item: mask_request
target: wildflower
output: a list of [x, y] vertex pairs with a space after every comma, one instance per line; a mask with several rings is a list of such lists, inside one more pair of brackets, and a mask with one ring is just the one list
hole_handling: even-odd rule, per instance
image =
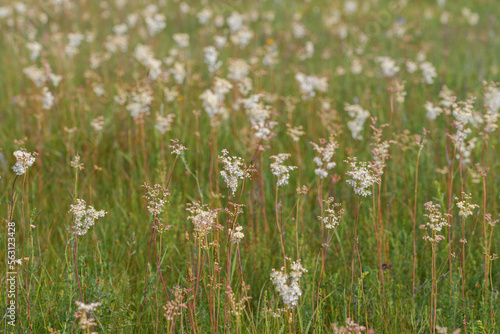
[[17, 151], [16, 151], [12, 154], [14, 155], [16, 159], [16, 163], [12, 168], [12, 169], [17, 175], [21, 175], [25, 174], [28, 168], [32, 166], [35, 161], [35, 157], [37, 156], [37, 153], [35, 152], [30, 153], [25, 151], [26, 150], [22, 149]]
[[42, 49], [42, 45], [37, 42], [33, 41], [26, 44], [26, 46], [29, 50], [31, 52], [30, 56], [30, 60], [34, 61], [35, 60], [38, 58]]
[[188, 290], [184, 288], [180, 288], [179, 286], [175, 286], [172, 292], [174, 296], [171, 300], [167, 301], [167, 304], [163, 307], [165, 311], [164, 315], [167, 321], [171, 321], [175, 319], [176, 315], [177, 316], [183, 315], [182, 314], [183, 309], [187, 309], [187, 305], [184, 301], [185, 294], [187, 296]]
[[150, 214], [156, 217], [163, 212], [165, 204], [169, 201], [165, 198], [170, 195], [167, 189], [158, 184], [156, 184], [152, 187], [146, 183], [142, 186], [145, 187], [147, 192], [143, 197], [147, 199], [147, 208]]
[[381, 66], [383, 76], [388, 77], [394, 77], [399, 71], [400, 69], [397, 65], [396, 67], [396, 63], [392, 58], [388, 57], [378, 57], [374, 60]]
[[102, 304], [100, 303], [92, 303], [87, 305], [82, 302], [78, 301], [74, 302], [78, 306], [78, 310], [75, 315], [75, 318], [80, 318], [79, 324], [81, 329], [90, 331], [91, 327], [97, 325], [94, 318], [90, 317], [87, 313], [95, 312], [98, 309], [96, 308]]
[[77, 154], [78, 155], [74, 156], [74, 161], [73, 159], [70, 163], [70, 166], [78, 170], [83, 170], [84, 168], [84, 164], [82, 163], [80, 163], [80, 156]]
[[353, 179], [347, 180], [347, 183], [351, 185], [354, 189], [355, 194], [365, 197], [371, 195], [371, 191], [369, 189], [372, 185], [380, 183], [380, 176], [373, 169], [371, 165], [365, 162], [358, 162], [355, 157], [353, 158], [349, 158], [345, 162], [349, 163], [351, 170], [345, 173]]
[[296, 81], [299, 83], [300, 89], [302, 93], [302, 99], [307, 100], [315, 96], [316, 96], [316, 91], [322, 92], [326, 92], [328, 89], [327, 77], [323, 77], [322, 78], [312, 75], [308, 76], [300, 72], [298, 72], [295, 76]]
[[382, 176], [383, 172], [386, 165], [385, 161], [390, 157], [389, 150], [389, 146], [392, 142], [386, 140], [382, 142], [381, 136], [382, 138], [382, 130], [375, 127], [376, 120], [374, 117], [372, 120], [374, 124], [371, 126], [375, 134], [372, 136], [373, 142], [369, 145], [373, 147], [371, 151], [373, 157], [373, 161], [371, 162], [371, 166], [376, 175]]
[[189, 45], [189, 35], [185, 33], [177, 33], [173, 35], [174, 42], [175, 41], [179, 47], [180, 48], [187, 48]]
[[[246, 296], [242, 297], [239, 301], [236, 301], [235, 295], [232, 289], [228, 284], [226, 287], [226, 293], [228, 300], [228, 302], [231, 308], [231, 313], [235, 316], [240, 316], [245, 308], [245, 303], [252, 298], [248, 296]], [[243, 285], [242, 290], [247, 290], [251, 287]]]
[[289, 124], [287, 124], [287, 133], [292, 139], [292, 141], [297, 142], [301, 139], [299, 138], [305, 134], [305, 133], [303, 130], [303, 126], [301, 125], [297, 127], [293, 127]]
[[433, 104], [432, 102], [428, 101], [424, 104], [424, 107], [427, 112], [426, 116], [427, 116], [428, 119], [435, 120], [443, 111], [443, 109]]
[[460, 210], [459, 212], [459, 216], [466, 218], [472, 215], [474, 209], [479, 208], [479, 205], [469, 203], [469, 200], [473, 197], [469, 194], [462, 192], [462, 196], [463, 200], [461, 202], [456, 196], [455, 199], [457, 202], [457, 206]]
[[229, 152], [224, 149], [219, 157], [222, 161], [224, 168], [220, 173], [224, 180], [227, 186], [231, 191], [233, 196], [235, 195], [238, 185], [238, 180], [242, 180], [246, 178], [251, 178], [250, 173], [251, 169], [248, 168], [241, 157], [229, 156]]
[[428, 202], [424, 204], [425, 208], [425, 209], [428, 213], [424, 214], [424, 216], [428, 218], [429, 221], [424, 225], [428, 227], [434, 232], [439, 232], [441, 231], [443, 227], [448, 226], [447, 220], [440, 211], [440, 205], [438, 204], [433, 204], [433, 202]]
[[271, 280], [276, 290], [280, 295], [286, 307], [290, 309], [296, 306], [300, 297], [302, 294], [299, 284], [300, 279], [303, 274], [308, 271], [302, 267], [300, 259], [292, 262], [290, 274], [289, 275], [284, 272], [284, 267], [282, 267], [280, 271], [273, 269], [271, 275]]
[[341, 203], [334, 203], [334, 199], [335, 198], [331, 197], [324, 201], [326, 204], [327, 208], [325, 211], [325, 217], [317, 217], [324, 225], [325, 229], [335, 229], [339, 224], [344, 211], [341, 207]]
[[92, 120], [90, 124], [92, 128], [96, 131], [102, 131], [103, 128], [105, 124], [104, 116], [98, 116], [98, 117]]
[[87, 206], [85, 201], [81, 199], [76, 199], [76, 204], [71, 204], [69, 212], [73, 213], [74, 217], [74, 234], [79, 235], [85, 235], [90, 227], [93, 226], [96, 220], [101, 217], [104, 217], [107, 212], [103, 210], [99, 211], [95, 210], [93, 206]]
[[159, 14], [157, 13], [153, 15], [145, 18], [145, 21], [149, 35], [153, 36], [161, 32], [166, 26], [166, 18], [163, 14]]
[[238, 244], [244, 237], [244, 233], [242, 232], [243, 228], [242, 226], [237, 226], [234, 230], [230, 229], [228, 230], [229, 232], [230, 237], [231, 241], [235, 244]]
[[204, 60], [205, 62], [208, 66], [209, 72], [212, 74], [219, 69], [222, 65], [222, 61], [218, 60], [218, 52], [215, 47], [211, 46], [208, 46], [203, 49], [204, 51]]
[[243, 27], [243, 16], [237, 12], [233, 11], [226, 21], [229, 27], [231, 34], [235, 33]]
[[312, 161], [317, 165], [317, 169], [315, 169], [315, 173], [322, 178], [328, 177], [328, 171], [326, 170], [332, 169], [336, 167], [336, 162], [331, 161], [335, 153], [335, 151], [338, 147], [338, 143], [331, 138], [328, 142], [324, 139], [320, 139], [320, 144], [324, 146], [321, 146], [313, 142], [309, 142], [313, 145], [313, 149], [317, 152], [317, 156]]
[[361, 106], [357, 104], [351, 105], [347, 103], [345, 105], [345, 109], [348, 113], [348, 114], [352, 119], [347, 123], [348, 127], [352, 134], [353, 139], [361, 140], [364, 138], [359, 134], [363, 129], [364, 124], [366, 120], [370, 115], [370, 113], [362, 108]]
[[228, 78], [232, 80], [237, 82], [241, 81], [248, 76], [248, 74], [250, 67], [246, 62], [245, 60], [241, 59], [230, 59], [229, 62], [229, 71]]
[[187, 210], [192, 214], [187, 219], [193, 221], [194, 227], [195, 239], [203, 240], [216, 224], [217, 210], [212, 210], [208, 209], [208, 205], [201, 205], [199, 202], [187, 203]]
[[289, 172], [298, 168], [295, 166], [287, 166], [283, 165], [284, 161], [289, 158], [292, 154], [283, 153], [269, 157], [275, 161], [270, 165], [272, 173], [278, 178], [277, 185], [278, 187], [288, 183], [289, 176]]
[[422, 72], [424, 78], [424, 82], [427, 84], [432, 84], [437, 76], [436, 70], [434, 66], [429, 62], [425, 61], [427, 62], [423, 62], [420, 64], [420, 68]]
[[171, 126], [176, 115], [172, 113], [165, 116], [163, 116], [159, 114], [157, 114], [156, 118], [156, 122], [155, 129], [159, 131], [162, 135], [171, 130]]
[[181, 151], [186, 151], [189, 149], [187, 148], [181, 144], [177, 143], [180, 141], [177, 139], [171, 139], [170, 142], [172, 142], [172, 145], [169, 145], [169, 147], [172, 151], [171, 154], [174, 154], [178, 156], [183, 152]]

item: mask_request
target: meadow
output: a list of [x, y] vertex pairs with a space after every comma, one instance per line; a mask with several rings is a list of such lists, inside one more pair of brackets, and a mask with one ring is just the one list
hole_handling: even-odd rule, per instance
[[497, 0], [364, 0], [156, 1], [136, 0], [5, 0], [0, 5], [0, 216], [2, 221], [0, 271], [2, 314], [1, 333], [464, 333], [500, 333], [500, 265], [498, 260], [500, 231], [500, 131], [500, 7]]

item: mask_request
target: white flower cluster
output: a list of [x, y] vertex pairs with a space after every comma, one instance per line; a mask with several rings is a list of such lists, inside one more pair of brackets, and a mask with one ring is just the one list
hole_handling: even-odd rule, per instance
[[222, 65], [222, 61], [218, 60], [218, 54], [219, 54], [217, 50], [214, 46], [208, 46], [203, 49], [204, 51], [204, 60], [205, 62], [208, 66], [209, 72], [212, 74], [219, 69]]
[[435, 68], [432, 63], [425, 61], [420, 64], [420, 69], [422, 72], [423, 77], [426, 84], [432, 84], [437, 76], [437, 73]]
[[228, 78], [232, 80], [237, 82], [241, 81], [248, 76], [248, 74], [250, 67], [245, 60], [241, 59], [230, 59], [229, 62], [229, 68], [228, 66], [229, 71]]
[[443, 109], [430, 101], [427, 101], [424, 105], [424, 107], [427, 112], [426, 117], [431, 120], [435, 120], [443, 111]]
[[150, 36], [153, 36], [161, 32], [166, 26], [166, 17], [162, 14], [156, 13], [145, 18], [145, 21], [148, 32]]
[[383, 76], [392, 78], [393, 77], [399, 72], [400, 68], [396, 64], [395, 60], [389, 57], [378, 57], [374, 60], [381, 66]]
[[145, 187], [147, 191], [143, 197], [147, 199], [147, 208], [149, 212], [152, 216], [157, 216], [163, 212], [164, 207], [168, 201], [166, 198], [169, 194], [168, 190], [160, 185], [156, 184], [152, 187], [146, 183], [142, 186]]
[[473, 110], [474, 108], [475, 97], [471, 97], [466, 101], [460, 101], [452, 104], [452, 114], [456, 120], [455, 125], [457, 129], [456, 134], [452, 136], [452, 140], [454, 141], [457, 152], [456, 157], [461, 160], [462, 163], [466, 164], [470, 162], [471, 154], [476, 145], [477, 137], [471, 139], [466, 141], [467, 137], [472, 131], [466, 126], [469, 124], [475, 127], [483, 122], [483, 119], [479, 113]]
[[207, 205], [203, 205], [199, 202], [193, 202], [192, 204], [188, 202], [186, 210], [192, 214], [187, 219], [192, 221], [194, 225], [194, 229], [195, 239], [203, 240], [207, 234], [211, 231], [213, 227], [216, 223], [217, 211], [215, 210], [209, 210]]
[[24, 150], [18, 150], [13, 153], [16, 159], [16, 163], [12, 168], [12, 169], [17, 175], [21, 175], [25, 174], [28, 168], [32, 166], [35, 161], [35, 159], [36, 153], [25, 152]]
[[57, 87], [62, 79], [62, 76], [54, 74], [50, 70], [44, 69], [39, 68], [33, 65], [23, 69], [23, 73], [38, 87], [41, 87], [43, 83], [49, 80], [52, 82], [53, 86]]
[[380, 177], [367, 162], [358, 162], [356, 158], [349, 157], [345, 162], [349, 163], [351, 170], [346, 172], [346, 175], [351, 177], [352, 179], [347, 180], [347, 183], [351, 185], [354, 189], [355, 194], [365, 197], [371, 195], [371, 191], [369, 189], [372, 185], [380, 183]]
[[78, 306], [78, 310], [84, 311], [87, 312], [93, 312], [97, 310], [97, 306], [98, 308], [101, 304], [102, 303], [98, 303], [84, 304], [83, 302], [77, 301], [74, 303]]
[[333, 197], [331, 197], [324, 201], [327, 206], [324, 217], [317, 217], [324, 225], [325, 229], [335, 229], [340, 223], [341, 218], [344, 212], [344, 208], [343, 210], [340, 203], [335, 203]]
[[349, 117], [354, 118], [347, 123], [348, 127], [352, 134], [353, 139], [361, 140], [364, 138], [359, 134], [363, 129], [364, 124], [370, 115], [370, 113], [362, 108], [361, 106], [357, 104], [351, 105], [346, 102], [345, 109], [348, 113]]
[[485, 132], [494, 132], [498, 127], [497, 123], [500, 116], [498, 112], [500, 108], [500, 89], [493, 82], [491, 85], [485, 87], [484, 104], [487, 110], [486, 114], [484, 116], [484, 120], [485, 126], [484, 128]]
[[289, 275], [284, 272], [284, 267], [279, 271], [272, 269], [271, 278], [272, 284], [275, 285], [276, 290], [280, 295], [284, 303], [288, 309], [290, 309], [296, 306], [299, 299], [302, 294], [299, 284], [300, 279], [303, 274], [308, 271], [302, 267], [300, 259], [292, 262], [291, 271]]
[[76, 205], [71, 204], [69, 212], [73, 213], [74, 217], [74, 233], [78, 235], [85, 235], [90, 227], [94, 225], [95, 220], [96, 220], [100, 217], [104, 217], [104, 215], [108, 213], [104, 210], [96, 211], [93, 206], [87, 206], [85, 201], [81, 199], [76, 199]]
[[151, 103], [153, 102], [153, 96], [151, 91], [147, 87], [143, 87], [145, 88], [140, 89], [136, 92], [132, 92], [130, 100], [126, 107], [126, 108], [130, 113], [133, 118], [138, 117], [149, 112]]
[[174, 42], [175, 41], [179, 47], [180, 48], [185, 48], [189, 47], [190, 43], [190, 39], [189, 34], [185, 33], [177, 33], [173, 35]]
[[275, 161], [270, 164], [271, 170], [273, 174], [278, 178], [277, 183], [278, 187], [288, 183], [289, 176], [289, 172], [298, 168], [295, 166], [286, 166], [282, 163], [291, 156], [291, 154], [285, 153], [280, 153], [280, 154], [269, 157]]
[[316, 175], [320, 176], [320, 178], [324, 178], [328, 176], [328, 171], [326, 170], [332, 169], [336, 167], [336, 162], [331, 161], [335, 153], [335, 151], [338, 147], [338, 143], [331, 138], [327, 143], [326, 140], [322, 139], [320, 141], [321, 146], [315, 143], [309, 142], [313, 145], [313, 149], [319, 154], [312, 161], [318, 166], [315, 170]]
[[226, 80], [221, 78], [215, 77], [214, 80], [213, 88], [205, 90], [200, 96], [200, 99], [202, 99], [202, 105], [209, 117], [209, 118], [213, 118], [217, 115], [222, 115], [224, 118], [228, 116], [228, 111], [225, 105], [224, 106], [225, 95], [230, 91], [233, 86], [230, 82]]
[[299, 84], [303, 99], [306, 100], [310, 99], [316, 96], [316, 91], [322, 92], [326, 92], [328, 89], [328, 83], [326, 77], [320, 77], [312, 75], [308, 76], [300, 72], [295, 75], [295, 78], [298, 83]]
[[144, 66], [148, 68], [149, 72], [149, 76], [152, 80], [156, 80], [162, 72], [161, 65], [161, 61], [154, 58], [154, 54], [150, 46], [143, 45], [139, 44], [136, 48], [134, 52], [134, 57]]
[[55, 104], [55, 99], [53, 95], [47, 87], [44, 87], [42, 93], [43, 93], [43, 97], [42, 100], [43, 104], [42, 108], [46, 110], [50, 110]]
[[164, 116], [157, 114], [156, 118], [156, 122], [155, 129], [159, 131], [162, 135], [171, 130], [171, 126], [175, 118], [176, 114], [171, 113]]
[[456, 196], [455, 200], [458, 202], [456, 204], [459, 209], [459, 216], [466, 218], [472, 215], [473, 215], [473, 210], [480, 207], [478, 206], [480, 205], [468, 203], [472, 198], [471, 194], [469, 194], [462, 192], [462, 197], [464, 198], [460, 201]]
[[244, 163], [242, 158], [234, 156], [229, 156], [229, 152], [224, 149], [219, 157], [222, 161], [224, 168], [220, 173], [224, 180], [228, 188], [230, 188], [233, 196], [235, 195], [238, 185], [238, 180], [242, 180], [246, 178], [250, 178], [250, 174], [249, 170]]
[[425, 210], [429, 213], [427, 213], [423, 215], [429, 219], [429, 221], [425, 225], [431, 228], [431, 230], [438, 232], [441, 231], [443, 227], [448, 226], [447, 220], [440, 211], [440, 205], [438, 204], [433, 204], [432, 202], [428, 202], [424, 204], [425, 208]]
[[244, 234], [242, 231], [243, 227], [241, 226], [237, 226], [234, 230], [231, 229], [227, 230], [229, 231], [230, 238], [233, 243], [237, 244], [244, 238]]

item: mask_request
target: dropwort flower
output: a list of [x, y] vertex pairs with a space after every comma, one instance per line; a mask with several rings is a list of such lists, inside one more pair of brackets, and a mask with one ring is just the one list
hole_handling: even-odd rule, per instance
[[35, 158], [37, 154], [36, 152], [29, 153], [24, 151], [26, 150], [22, 149], [17, 151], [16, 150], [13, 154], [16, 158], [17, 162], [16, 163], [12, 168], [12, 169], [17, 175], [21, 175], [25, 174], [28, 168], [32, 166], [35, 161]]
[[461, 202], [456, 196], [455, 199], [457, 202], [457, 206], [460, 210], [459, 212], [459, 216], [466, 218], [472, 215], [474, 209], [479, 208], [479, 205], [469, 203], [469, 200], [471, 200], [471, 194], [467, 194], [463, 192], [462, 193], [463, 200]]
[[303, 274], [308, 271], [302, 267], [300, 259], [296, 261], [293, 261], [291, 267], [291, 271], [289, 275], [284, 272], [284, 267], [282, 267], [280, 271], [273, 269], [271, 275], [271, 280], [273, 285], [275, 285], [276, 290], [281, 296], [286, 307], [290, 309], [297, 305], [298, 300], [302, 294], [299, 284], [300, 279]]
[[238, 185], [238, 179], [244, 180], [243, 179], [251, 177], [250, 173], [253, 169], [248, 168], [241, 157], [229, 156], [229, 152], [225, 149], [221, 151], [223, 155], [218, 157], [221, 159], [225, 169], [220, 172], [228, 188], [230, 188], [233, 196], [235, 195]]
[[371, 195], [371, 191], [367, 189], [369, 189], [372, 185], [376, 183], [380, 183], [380, 176], [374, 170], [371, 165], [365, 162], [358, 162], [355, 157], [353, 158], [349, 158], [345, 162], [349, 163], [351, 170], [345, 173], [353, 179], [347, 180], [347, 183], [351, 185], [354, 189], [355, 194], [360, 195], [364, 197]]
[[85, 201], [81, 199], [77, 199], [75, 205], [71, 204], [70, 206], [71, 208], [69, 212], [73, 213], [75, 218], [75, 223], [73, 227], [75, 231], [73, 232], [78, 235], [85, 235], [90, 227], [94, 225], [95, 221], [100, 217], [104, 217], [104, 215], [108, 213], [104, 210], [96, 211], [92, 205], [87, 207]]
[[284, 161], [292, 155], [284, 152], [280, 154], [269, 157], [275, 161], [270, 165], [272, 173], [278, 178], [277, 185], [278, 187], [288, 183], [289, 176], [289, 172], [298, 168], [295, 166], [287, 166], [283, 165]]
[[156, 184], [152, 187], [146, 183], [142, 186], [146, 188], [147, 192], [143, 197], [146, 198], [148, 203], [147, 208], [149, 212], [152, 216], [157, 216], [163, 212], [164, 207], [168, 201], [166, 197], [170, 195], [167, 189], [158, 184]]

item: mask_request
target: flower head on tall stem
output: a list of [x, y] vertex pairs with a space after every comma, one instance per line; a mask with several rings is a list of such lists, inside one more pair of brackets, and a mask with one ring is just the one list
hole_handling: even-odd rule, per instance
[[471, 194], [469, 194], [462, 192], [462, 198], [461, 202], [456, 196], [455, 198], [457, 206], [459, 209], [459, 216], [466, 218], [472, 215], [473, 215], [473, 210], [480, 207], [476, 204], [472, 204], [469, 202], [472, 198]]
[[427, 235], [423, 237], [423, 239], [432, 242], [438, 242], [446, 238], [442, 235], [436, 234], [441, 231], [444, 226], [449, 226], [446, 216], [449, 214], [442, 214], [440, 210], [441, 206], [430, 201], [424, 204], [427, 213], [423, 215], [428, 218], [428, 222], [424, 225], [421, 225], [420, 228], [427, 231], [428, 227], [431, 231], [432, 235]]
[[224, 168], [220, 173], [224, 180], [227, 186], [231, 191], [233, 196], [234, 196], [238, 187], [238, 180], [242, 180], [246, 178], [252, 178], [250, 173], [254, 170], [250, 167], [252, 166], [247, 167], [242, 158], [235, 156], [229, 156], [229, 152], [225, 149], [224, 149], [219, 157], [222, 161]]
[[[214, 227], [222, 230], [222, 226], [216, 222], [217, 214], [217, 210], [210, 210], [207, 205], [203, 205], [199, 202], [195, 202], [191, 203], [188, 203], [186, 210], [192, 214], [187, 219], [192, 221], [194, 225], [194, 237], [199, 240], [202, 241], [212, 230]], [[205, 245], [201, 242], [203, 248], [208, 245]]]
[[323, 222], [326, 229], [332, 230], [336, 228], [340, 223], [341, 218], [345, 210], [342, 208], [340, 203], [335, 203], [333, 196], [323, 201], [326, 203], [325, 217], [318, 217], [319, 220]]
[[34, 152], [27, 152], [23, 149], [22, 148], [19, 150], [14, 152], [13, 155], [14, 155], [16, 159], [16, 163], [12, 168], [12, 169], [17, 175], [21, 175], [25, 174], [28, 168], [32, 166], [38, 153]]
[[99, 211], [95, 210], [93, 206], [87, 206], [85, 201], [81, 199], [76, 199], [76, 204], [71, 204], [69, 212], [73, 213], [75, 219], [74, 230], [74, 234], [79, 235], [85, 235], [90, 227], [93, 226], [96, 220], [101, 217], [104, 217], [107, 212], [103, 210]]
[[278, 187], [288, 183], [289, 176], [289, 172], [298, 168], [295, 166], [288, 166], [284, 165], [284, 161], [289, 158], [292, 154], [283, 153], [269, 157], [275, 161], [270, 165], [272, 173], [278, 178], [277, 185]]
[[185, 145], [179, 144], [179, 139], [172, 139], [170, 140], [172, 144], [173, 145], [169, 145], [169, 147], [171, 150], [171, 154], [174, 154], [178, 156], [184, 151], [186, 151], [189, 149], [184, 146]]
[[332, 169], [336, 167], [336, 162], [332, 161], [335, 151], [338, 147], [338, 141], [337, 143], [332, 136], [328, 141], [324, 139], [319, 139], [319, 145], [315, 143], [310, 142], [313, 146], [313, 148], [317, 153], [316, 157], [313, 160], [317, 167], [314, 172], [321, 178], [324, 178], [328, 176], [328, 170]]
[[278, 271], [274, 269], [272, 270], [271, 277], [272, 284], [275, 285], [276, 290], [280, 295], [284, 303], [288, 309], [290, 309], [296, 306], [301, 295], [302, 295], [302, 291], [300, 288], [299, 282], [302, 275], [308, 271], [301, 265], [300, 259], [292, 262], [290, 274], [285, 274], [285, 268], [283, 267]]
[[380, 175], [377, 174], [372, 165], [366, 162], [358, 162], [356, 158], [349, 157], [345, 162], [349, 163], [351, 170], [345, 173], [352, 178], [346, 181], [353, 187], [355, 194], [365, 197], [371, 195], [371, 191], [369, 189], [372, 185], [380, 183]]

